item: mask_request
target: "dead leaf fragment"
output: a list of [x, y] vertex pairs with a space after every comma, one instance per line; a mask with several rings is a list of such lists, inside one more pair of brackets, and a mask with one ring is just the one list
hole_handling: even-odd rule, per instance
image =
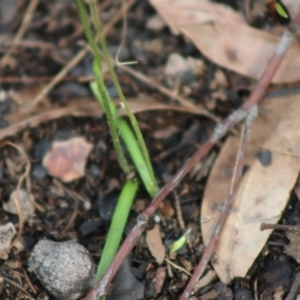
[[[290, 193], [297, 179], [300, 168], [300, 159], [296, 157], [272, 152], [272, 163], [267, 166], [262, 165], [255, 154], [259, 149], [253, 142], [249, 149], [246, 161], [249, 168], [243, 178], [237, 193], [234, 204], [221, 235], [215, 250], [217, 261], [214, 265], [215, 270], [219, 277], [224, 283], [228, 283], [235, 277], [244, 277], [269, 237], [270, 231], [260, 231], [260, 224], [264, 222], [276, 224], [279, 220], [289, 198]], [[300, 96], [291, 96], [279, 99], [265, 100], [260, 109], [261, 116], [255, 122], [251, 141], [256, 141], [271, 149], [276, 149], [288, 152], [300, 153], [300, 138], [299, 131], [300, 121], [299, 117], [300, 109]], [[210, 221], [201, 223], [204, 241], [206, 245], [217, 222], [223, 202], [229, 189], [233, 166], [239, 143], [238, 138], [229, 138], [223, 147], [209, 178], [204, 195], [201, 211], [201, 219]]]
[[165, 247], [162, 242], [159, 225], [157, 223], [152, 230], [147, 231], [146, 240], [148, 246], [150, 251], [153, 256], [157, 261], [160, 265], [164, 260], [165, 256], [165, 251], [166, 253]]
[[158, 295], [161, 292], [163, 285], [165, 281], [166, 275], [166, 271], [164, 267], [160, 267], [156, 269], [154, 281], [155, 283], [155, 290]]
[[[150, 0], [151, 3], [157, 10], [169, 25], [174, 34], [182, 33], [192, 40], [193, 42], [202, 53], [215, 63], [246, 76], [256, 79], [260, 78], [268, 63], [272, 56], [280, 38], [264, 31], [253, 28], [247, 25], [242, 15], [226, 5], [218, 4], [208, 0]], [[300, 65], [300, 45], [295, 41], [290, 47], [287, 54], [272, 81], [278, 83], [298, 81], [300, 78], [300, 73], [298, 72]]]
[[56, 177], [66, 182], [70, 182], [84, 176], [85, 172], [85, 168], [86, 160], [90, 152], [93, 147], [93, 145], [89, 143], [82, 137], [77, 137], [65, 141], [53, 142], [52, 148], [45, 156], [43, 160], [43, 165], [46, 169], [49, 175]]
[[6, 224], [0, 226], [0, 253], [4, 251], [10, 247], [12, 239], [16, 233], [16, 231], [14, 225], [10, 222]]

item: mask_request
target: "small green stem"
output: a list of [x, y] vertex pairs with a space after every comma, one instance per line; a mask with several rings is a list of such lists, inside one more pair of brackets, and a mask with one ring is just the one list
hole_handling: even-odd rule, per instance
[[129, 173], [130, 169], [127, 162], [119, 140], [118, 135], [117, 129], [114, 121], [113, 114], [110, 108], [109, 101], [106, 92], [106, 88], [104, 83], [103, 76], [101, 70], [101, 57], [99, 53], [98, 49], [93, 33], [89, 24], [88, 17], [86, 10], [83, 4], [82, 0], [75, 0], [80, 17], [88, 42], [92, 49], [94, 54], [94, 71], [97, 84], [100, 93], [103, 100], [103, 107], [105, 111], [112, 138], [113, 144], [117, 154], [119, 162], [121, 167], [125, 173]]

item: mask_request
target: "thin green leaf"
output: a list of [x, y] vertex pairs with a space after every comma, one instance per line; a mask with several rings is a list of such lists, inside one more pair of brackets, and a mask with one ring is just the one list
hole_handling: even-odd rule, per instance
[[170, 252], [175, 252], [177, 251], [185, 245], [187, 241], [187, 238], [190, 232], [191, 232], [191, 228], [189, 228], [182, 236], [173, 243], [172, 244], [170, 248]]
[[108, 234], [97, 271], [96, 280], [99, 280], [107, 268], [114, 257], [118, 249], [128, 216], [137, 190], [138, 184], [135, 180], [128, 180], [123, 188], [116, 207]]
[[141, 132], [136, 119], [132, 113], [129, 108], [121, 87], [120, 85], [113, 67], [109, 53], [104, 36], [101, 34], [102, 30], [101, 22], [98, 16], [95, 1], [91, 1], [89, 6], [91, 15], [92, 17], [93, 23], [98, 34], [100, 34], [100, 39], [101, 47], [113, 81], [117, 91], [119, 97], [124, 106], [126, 112], [129, 118], [134, 131], [138, 141], [138, 145], [141, 149], [142, 154], [144, 158], [145, 164], [151, 179], [151, 185], [152, 185], [151, 189], [147, 189], [151, 196], [154, 196], [158, 189], [157, 183], [154, 174], [152, 167], [147, 149]]
[[93, 51], [94, 57], [94, 61], [93, 66], [98, 89], [102, 99], [103, 99], [103, 104], [102, 106], [105, 111], [110, 131], [119, 162], [121, 167], [125, 173], [129, 173], [130, 169], [125, 158], [125, 156], [120, 143], [119, 137], [115, 123], [114, 124], [113, 114], [110, 108], [109, 101], [107, 97], [105, 84], [104, 83], [103, 76], [101, 70], [101, 58], [96, 42], [94, 35], [89, 24], [87, 12], [84, 5], [82, 0], [75, 0], [81, 21], [83, 25], [85, 34], [87, 38], [88, 42], [91, 47]]
[[[131, 128], [124, 118], [115, 118], [115, 122], [121, 137], [125, 144], [132, 160], [143, 182], [146, 189], [150, 195], [154, 195], [156, 191], [153, 186], [152, 182], [151, 177], [146, 166], [145, 160], [135, 136]], [[98, 90], [95, 82], [90, 84], [92, 92], [100, 104], [102, 105], [103, 101], [100, 94]], [[110, 108], [114, 115], [117, 115], [117, 109], [112, 101], [110, 99]]]
[[289, 18], [289, 16], [286, 10], [281, 3], [277, 2], [275, 4], [275, 9], [279, 16], [283, 17], [284, 18]]

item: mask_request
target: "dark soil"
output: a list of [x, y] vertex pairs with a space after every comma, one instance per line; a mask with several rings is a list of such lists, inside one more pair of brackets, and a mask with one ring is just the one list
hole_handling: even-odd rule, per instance
[[[105, 242], [115, 201], [126, 179], [118, 164], [105, 119], [101, 116], [89, 115], [74, 117], [71, 111], [66, 117], [44, 121], [30, 128], [17, 130], [7, 139], [23, 149], [30, 159], [31, 165], [30, 177], [31, 191], [38, 206], [35, 210], [35, 216], [26, 221], [15, 246], [0, 259], [0, 299], [26, 299], [25, 290], [35, 299], [53, 299], [44, 289], [35, 276], [27, 271], [28, 258], [36, 243], [45, 238], [56, 241], [75, 240], [88, 249], [97, 264]], [[47, 42], [50, 48], [37, 45], [32, 47], [20, 46], [12, 53], [13, 63], [0, 70], [0, 89], [5, 97], [0, 103], [0, 126], [5, 129], [12, 125], [7, 120], [8, 115], [22, 118], [30, 100], [23, 105], [17, 104], [11, 92], [23, 94], [25, 89], [29, 94], [29, 99], [33, 99], [40, 87], [57, 73], [80, 49], [84, 40], [83, 33], [76, 34], [80, 27], [78, 16], [73, 1], [40, 1], [24, 39]], [[181, 37], [176, 37], [165, 27], [158, 32], [147, 29], [146, 23], [155, 13], [147, 1], [142, 0], [135, 4], [128, 14], [128, 29], [126, 34], [125, 55], [122, 59], [139, 61], [133, 68], [175, 90], [176, 86], [168, 83], [163, 72], [169, 54], [175, 52], [185, 57], [190, 56], [205, 60], [206, 72], [202, 77], [185, 78], [179, 85], [179, 93], [192, 100], [195, 105], [203, 106], [222, 119], [238, 107], [249, 93], [252, 81], [222, 69], [229, 83], [226, 89], [227, 100], [212, 97], [211, 82], [218, 67], [201, 55], [195, 47]], [[160, 186], [164, 185], [207, 138], [211, 134], [215, 123], [206, 117], [171, 111], [146, 111], [136, 115], [144, 135]], [[196, 299], [254, 299], [255, 294], [261, 299], [272, 299], [276, 288], [281, 287], [285, 296], [289, 290], [298, 266], [292, 258], [284, 254], [283, 245], [288, 242], [284, 234], [274, 233], [246, 278], [239, 278], [226, 287], [217, 278], [194, 294]], [[175, 197], [179, 197], [184, 224], [193, 228], [190, 242], [180, 250], [173, 262], [191, 272], [198, 263], [204, 248], [201, 236], [199, 217], [202, 197], [208, 173], [187, 176], [166, 200], [158, 213], [163, 242], [167, 246], [182, 235], [175, 207]], [[172, 268], [173, 278], [168, 270], [159, 292], [155, 287], [158, 272], [162, 270], [152, 256], [143, 235], [129, 257], [131, 272], [144, 286], [144, 299], [178, 299], [189, 278], [181, 269]], [[84, 137], [93, 147], [86, 164], [86, 175], [68, 184], [48, 175], [42, 165], [43, 158], [54, 140], [64, 140], [76, 136]], [[92, 75], [91, 57], [90, 53], [68, 73], [68, 77], [53, 89], [43, 103], [47, 109], [65, 107], [78, 98], [92, 100], [88, 82], [79, 82], [78, 77]], [[26, 161], [22, 153], [8, 144], [4, 144], [0, 149], [0, 202], [6, 202], [17, 184], [26, 167]], [[138, 99], [143, 95], [164, 103], [171, 103], [171, 100], [146, 84], [138, 81], [121, 70], [117, 70], [125, 96]], [[152, 201], [141, 184], [127, 224], [125, 236], [135, 223], [137, 214]], [[20, 24], [28, 1], [19, 1], [24, 3], [16, 11], [12, 21], [0, 25], [0, 34], [8, 33], [12, 38]], [[122, 34], [122, 26], [120, 22], [107, 34], [107, 42], [112, 53], [119, 45]], [[282, 222], [292, 224], [300, 224], [299, 212], [293, 209], [298, 200], [293, 195]], [[119, 9], [119, 1], [104, 1], [108, 4], [101, 17], [106, 24]], [[7, 212], [0, 206], [0, 224], [11, 222], [20, 230], [18, 216]], [[116, 93], [109, 76], [105, 75], [107, 87], [113, 97]], [[0, 46], [0, 59], [7, 50], [9, 46]], [[32, 83], [21, 79], [25, 78], [36, 78]], [[210, 155], [220, 150], [216, 147], [206, 159], [210, 161]], [[155, 221], [151, 219], [148, 229], [154, 227]], [[156, 52], [155, 43], [163, 46]], [[38, 109], [32, 116], [39, 114]], [[162, 266], [167, 270], [165, 261]], [[190, 136], [184, 139], [188, 131]]]

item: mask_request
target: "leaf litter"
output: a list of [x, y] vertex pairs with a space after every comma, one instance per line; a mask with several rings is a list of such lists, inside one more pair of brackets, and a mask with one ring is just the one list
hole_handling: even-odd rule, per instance
[[[51, 180], [55, 180], [50, 178], [52, 176], [48, 176], [44, 181], [39, 182], [40, 185], [44, 184], [43, 192], [37, 190], [36, 181], [35, 184], [35, 194], [39, 194], [38, 201], [43, 201], [43, 205], [46, 205], [47, 209], [49, 209], [50, 216], [43, 216], [43, 221], [45, 217], [45, 222], [46, 226], [49, 226], [49, 229], [46, 229], [47, 234], [50, 234], [51, 237], [55, 239], [76, 239], [77, 237], [75, 230], [73, 230], [73, 225], [78, 224], [77, 222], [75, 223], [75, 218], [71, 224], [68, 223], [65, 229], [64, 226], [64, 219], [68, 219], [70, 215], [66, 213], [65, 209], [69, 209], [74, 207], [77, 209], [78, 204], [76, 199], [71, 199], [67, 196], [63, 194], [57, 195], [53, 192]], [[86, 198], [95, 199], [95, 193], [98, 197], [98, 190], [100, 190], [99, 194], [103, 194], [103, 189], [105, 189], [103, 186], [105, 183], [111, 180], [107, 174], [107, 169], [111, 170], [111, 161], [106, 158], [99, 160], [100, 154], [94, 162], [94, 157], [90, 159], [89, 164], [93, 165], [86, 165], [86, 175], [88, 184], [85, 183], [83, 188], [82, 186], [79, 193], [85, 195]], [[170, 275], [165, 281], [165, 269], [164, 265], [157, 268], [155, 265], [148, 262], [147, 266], [151, 265], [153, 273], [153, 277], [150, 278], [155, 282], [157, 278], [161, 281], [158, 287], [155, 285], [156, 292], [155, 297], [165, 297], [157, 295], [158, 292], [166, 293], [165, 289], [162, 285], [170, 287], [169, 290], [173, 295], [182, 289], [187, 279], [183, 276], [180, 276], [179, 271], [175, 271], [175, 278], [170, 282]], [[198, 259], [201, 254], [201, 250], [202, 244], [200, 246], [195, 241], [193, 246], [196, 251], [196, 255], [193, 251], [188, 251], [187, 252], [185, 248], [182, 256], [178, 255], [179, 260], [184, 260], [184, 256], [186, 256], [186, 262], [190, 264], [190, 268], [191, 272], [195, 264], [195, 259]], [[49, 137], [49, 132], [45, 129], [45, 125], [41, 123], [46, 121], [55, 120], [54, 113], [46, 118], [42, 119], [45, 115], [40, 118], [34, 123], [31, 126], [34, 133], [36, 130], [41, 131], [39, 134], [39, 138], [45, 134], [47, 140]], [[135, 102], [141, 111], [149, 110], [151, 105], [151, 109], [156, 111], [160, 109], [164, 109], [165, 110], [170, 109], [168, 105], [156, 103], [152, 104], [148, 107], [146, 102], [138, 101], [141, 99], [138, 97]], [[27, 119], [24, 120], [23, 126], [21, 129], [20, 127], [11, 133], [11, 137], [15, 135], [19, 138], [23, 133], [22, 137], [23, 141], [27, 139], [29, 135], [28, 130], [24, 132], [23, 130], [27, 128], [26, 121], [32, 120], [36, 117], [39, 117], [39, 114], [36, 116], [29, 115]], [[96, 218], [96, 222], [97, 220], [101, 226], [102, 221], [102, 217], [99, 222], [98, 214], [94, 213], [98, 210], [94, 207], [88, 214], [86, 211], [82, 212], [81, 211], [77, 212], [76, 219], [79, 219], [79, 223], [85, 219]], [[215, 297], [229, 295], [233, 296], [231, 288], [219, 283], [215, 285], [211, 291], [214, 291]], [[176, 148], [176, 152], [172, 153], [172, 157], [167, 161], [167, 171], [164, 175], [170, 176], [176, 169], [173, 162], [174, 161], [178, 162], [178, 154], [183, 153], [177, 150]], [[61, 116], [67, 117], [68, 115], [73, 116], [80, 112], [82, 107], [78, 106], [77, 108], [66, 107], [69, 111], [65, 111]], [[85, 240], [88, 240], [87, 248], [93, 252], [98, 254], [99, 246], [96, 251], [95, 248], [97, 248], [93, 244], [94, 241], [86, 237], [86, 239], [79, 242], [85, 243]], [[98, 148], [93, 150], [93, 154], [97, 151], [101, 150], [98, 143], [99, 141], [99, 129], [97, 132], [96, 138], [93, 137], [91, 142]], [[63, 218], [56, 218], [57, 224], [51, 222], [51, 213], [54, 214], [61, 212], [59, 211], [64, 211]], [[80, 185], [80, 183], [85, 179], [81, 179], [74, 182], [68, 183], [69, 188], [70, 190], [77, 189]], [[209, 13], [202, 14], [202, 17], [206, 17], [208, 16], [213, 18], [213, 21], [206, 21], [209, 22], [217, 22], [216, 20], [222, 17], [223, 12], [221, 12], [216, 19], [214, 16], [215, 13], [207, 14]], [[86, 112], [85, 116], [100, 116], [103, 112], [97, 111], [92, 115], [92, 106], [90, 106], [86, 103], [89, 108], [90, 108], [90, 112]], [[203, 189], [202, 178], [201, 182], [197, 184], [197, 195], [201, 194]], [[209, 286], [202, 287], [208, 291], [209, 287], [213, 286], [215, 280], [215, 276], [213, 276], [210, 282]], [[57, 123], [59, 128], [62, 123], [64, 127], [65, 123], [61, 121], [58, 123], [50, 121], [51, 125], [54, 129]], [[149, 124], [149, 119], [145, 120], [143, 125], [145, 130], [149, 130], [150, 126], [147, 122], [147, 120]], [[214, 96], [217, 98], [221, 98], [226, 104], [226, 96], [218, 94]], [[97, 232], [94, 237], [102, 239], [103, 237], [103, 233], [101, 230], [101, 233]], [[190, 182], [187, 184], [186, 182], [184, 189], [188, 189], [192, 186]], [[197, 113], [196, 110], [189, 110], [191, 111], [185, 110], [185, 111], [189, 113]], [[182, 107], [178, 106], [175, 110], [184, 111]], [[176, 49], [170, 53], [180, 53], [180, 50]], [[155, 143], [161, 143], [165, 142], [163, 139], [159, 142], [156, 138]], [[139, 258], [139, 259], [147, 261], [148, 257]], [[163, 225], [165, 226], [161, 226], [162, 230], [166, 230], [167, 226]], [[195, 201], [190, 204], [184, 206], [196, 205]], [[193, 218], [195, 219], [197, 218], [197, 209], [194, 209], [196, 217]], [[160, 31], [159, 27], [155, 27], [154, 31]], [[90, 133], [88, 130], [84, 132], [90, 137]], [[70, 121], [71, 118], [66, 118], [66, 123]], [[193, 11], [194, 14], [200, 15], [202, 13], [196, 13], [196, 11]], [[240, 22], [239, 17], [234, 22]], [[180, 119], [182, 119], [181, 114], [177, 121], [179, 122]], [[165, 148], [161, 147], [155, 148], [160, 150]], [[183, 155], [185, 158], [189, 155], [187, 153]], [[19, 116], [15, 115], [17, 122], [18, 124], [18, 117]], [[59, 110], [63, 110], [65, 107], [60, 107]], [[146, 285], [146, 291], [148, 288], [148, 296], [149, 294], [149, 289]], [[225, 83], [220, 83], [221, 88]], [[113, 155], [110, 155], [110, 157], [113, 161]], [[161, 165], [161, 159], [157, 162]], [[175, 228], [171, 226], [170, 227], [172, 231]], [[48, 183], [49, 185], [49, 189], [51, 193], [48, 192]], [[88, 123], [92, 122], [90, 117]], [[123, 179], [118, 178], [121, 183]], [[72, 203], [69, 207], [68, 201]], [[98, 166], [95, 172], [95, 165]], [[221, 33], [221, 29], [216, 27]], [[80, 123], [80, 119], [75, 121]], [[179, 128], [181, 127], [177, 124], [175, 125]], [[145, 199], [145, 205], [147, 205], [147, 201]], [[199, 292], [203, 295], [203, 290]], [[31, 149], [28, 145], [27, 150]], [[129, 270], [124, 273], [128, 274]], [[86, 123], [85, 126], [90, 127]], [[101, 140], [101, 143], [105, 143], [105, 142]], [[107, 166], [107, 161], [110, 163]], [[197, 239], [200, 239], [199, 234]], [[150, 74], [153, 70], [151, 68]], [[80, 137], [84, 135], [79, 134]], [[147, 275], [151, 273], [152, 272], [148, 272]], [[59, 234], [61, 230], [62, 234]], [[88, 234], [94, 234], [92, 232]], [[199, 247], [200, 251], [197, 251]], [[97, 176], [94, 175], [96, 172]], [[168, 223], [168, 218], [166, 218]], [[138, 278], [143, 278], [142, 276]], [[207, 74], [204, 74], [205, 77]], [[51, 26], [55, 26], [55, 24]], [[197, 106], [194, 107], [198, 107], [198, 103]], [[17, 131], [19, 134], [17, 135]], [[80, 215], [83, 214], [84, 216]], [[230, 9], [227, 10], [230, 11]], [[181, 11], [184, 12], [184, 10]], [[230, 12], [227, 13], [230, 14]], [[169, 137], [172, 138], [172, 136]], [[97, 192], [94, 191], [97, 190]], [[58, 210], [55, 209], [58, 208]], [[143, 292], [140, 293], [143, 294]]]
[[[297, 116], [299, 112], [300, 98], [294, 96], [263, 101], [260, 111], [261, 115], [254, 126], [252, 138], [253, 144], [247, 153], [247, 165], [248, 169], [237, 192], [234, 205], [220, 237], [217, 248], [215, 250], [217, 260], [213, 265], [219, 277], [223, 282], [228, 283], [235, 277], [244, 277], [268, 239], [270, 232], [260, 230], [260, 224], [263, 222], [276, 224], [280, 218], [289, 198], [290, 193], [297, 179], [300, 167], [300, 158], [295, 156], [273, 152], [271, 165], [263, 166], [256, 156], [256, 152], [260, 150], [254, 142], [262, 143], [267, 148], [294, 153], [300, 153], [300, 140], [297, 131], [300, 124]], [[205, 244], [211, 235], [219, 215], [223, 201], [229, 189], [233, 164], [238, 144], [239, 137], [232, 137], [227, 140], [220, 153], [211, 172], [205, 189], [200, 218], [210, 220], [201, 224]]]
[[[220, 4], [207, 0], [150, 0], [151, 3], [157, 10], [168, 24], [174, 34], [183, 34], [190, 39], [203, 54], [216, 64], [243, 75], [256, 79], [260, 78], [274, 52], [280, 37], [262, 30], [256, 29], [247, 25], [241, 13], [235, 11], [228, 6]], [[300, 45], [295, 41], [291, 46], [281, 65], [273, 78], [273, 83], [283, 83], [294, 82], [300, 79], [300, 73], [298, 72], [300, 65]]]

